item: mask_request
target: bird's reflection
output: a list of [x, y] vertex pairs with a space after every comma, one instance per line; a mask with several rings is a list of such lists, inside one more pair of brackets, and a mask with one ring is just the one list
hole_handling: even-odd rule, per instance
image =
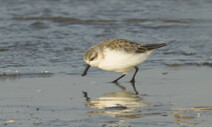
[[94, 111], [90, 111], [87, 113], [94, 114], [107, 114], [111, 116], [117, 117], [132, 118], [137, 118], [142, 116], [141, 111], [138, 110], [143, 107], [147, 107], [149, 104], [143, 101], [142, 97], [140, 96], [139, 95], [135, 87], [135, 83], [131, 84], [135, 92], [127, 91], [125, 87], [121, 85], [116, 83], [115, 85], [122, 89], [120, 90], [122, 91], [106, 93], [103, 96], [95, 98], [90, 98], [88, 93], [87, 92], [83, 92], [85, 98], [87, 102], [86, 102], [85, 106], [91, 108], [98, 109]]
[[[137, 90], [136, 91], [135, 82], [132, 82], [130, 83], [133, 88], [134, 91], [137, 96], [139, 94]], [[121, 89], [124, 90], [126, 90], [126, 88], [118, 83], [119, 82], [114, 83], [114, 85], [115, 85]]]

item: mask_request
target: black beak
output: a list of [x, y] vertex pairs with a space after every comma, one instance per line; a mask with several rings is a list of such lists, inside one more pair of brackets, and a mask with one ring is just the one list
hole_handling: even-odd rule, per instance
[[91, 65], [87, 64], [85, 69], [82, 75], [83, 76], [87, 75], [87, 71], [89, 70], [90, 66]]

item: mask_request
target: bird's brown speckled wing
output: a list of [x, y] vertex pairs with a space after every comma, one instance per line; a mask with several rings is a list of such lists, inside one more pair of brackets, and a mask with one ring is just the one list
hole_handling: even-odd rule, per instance
[[157, 49], [158, 48], [163, 47], [167, 45], [166, 43], [162, 43], [158, 44], [148, 44], [141, 46], [148, 49], [149, 50]]
[[113, 50], [122, 50], [128, 52], [141, 53], [145, 53], [147, 51], [155, 49], [161, 47], [165, 46], [167, 44], [162, 43], [164, 44], [150, 44], [144, 45], [134, 42], [128, 40], [120, 39], [114, 39], [110, 40], [106, 40], [99, 43], [101, 46], [112, 49]]

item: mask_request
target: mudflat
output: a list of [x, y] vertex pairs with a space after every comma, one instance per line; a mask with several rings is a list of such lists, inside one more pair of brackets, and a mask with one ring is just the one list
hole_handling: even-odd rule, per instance
[[[0, 127], [42, 127], [46, 126], [51, 127], [71, 127], [141, 127], [139, 126], [150, 127], [165, 126], [172, 127], [181, 126], [210, 127], [212, 124], [211, 120], [212, 116], [212, 104], [211, 97], [212, 81], [211, 77], [212, 58], [211, 45], [212, 39], [211, 35], [212, 31], [212, 2], [209, 0], [159, 0], [155, 1], [147, 0], [136, 0], [135, 2], [130, 0], [73, 0], [0, 0], [0, 47]], [[103, 40], [109, 39], [125, 39], [137, 42], [142, 44], [163, 43], [168, 45], [157, 50], [141, 65], [134, 85], [128, 82], [132, 76], [132, 73], [121, 79], [118, 84], [108, 83], [122, 74], [109, 72], [91, 68], [86, 77], [81, 77], [85, 64], [83, 60], [83, 53], [91, 46]]]
[[197, 68], [172, 69], [168, 68], [144, 70], [138, 73], [135, 84], [128, 83], [130, 75], [116, 84], [108, 82], [119, 75], [116, 73], [103, 73], [100, 75], [91, 74], [86, 77], [82, 77], [79, 75], [54, 75], [47, 77], [8, 77], [0, 80], [0, 126], [6, 126], [17, 127], [26, 126], [30, 127], [37, 126], [73, 126], [80, 127], [84, 126], [89, 127], [100, 126], [104, 127], [111, 126], [117, 126], [126, 127], [131, 126], [135, 127], [144, 126], [152, 127], [159, 126], [176, 126], [180, 125], [185, 126], [199, 126], [204, 127], [211, 125], [212, 109], [212, 103], [211, 98], [212, 94], [211, 89], [211, 70], [206, 67], [199, 67]]

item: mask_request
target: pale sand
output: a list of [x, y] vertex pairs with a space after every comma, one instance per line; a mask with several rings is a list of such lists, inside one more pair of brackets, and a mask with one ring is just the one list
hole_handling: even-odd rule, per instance
[[[87, 77], [83, 77], [76, 75], [60, 75], [42, 78], [31, 78], [23, 77], [14, 79], [0, 80], [0, 127], [5, 126], [18, 127], [29, 126], [75, 126], [91, 126], [127, 126], [140, 127], [141, 125], [149, 127], [162, 126], [176, 126], [178, 125], [207, 127], [212, 125], [211, 119], [212, 117], [212, 91], [212, 77], [211, 79], [212, 72], [211, 68], [203, 67], [187, 67], [183, 68], [168, 68], [160, 69], [140, 70], [136, 78], [136, 91], [133, 88], [128, 81], [131, 75], [127, 76], [121, 80], [119, 84], [107, 83], [120, 75], [118, 73], [106, 72], [96, 75], [90, 71]], [[138, 91], [139, 95], [134, 94]], [[112, 104], [117, 105], [111, 107]]]

